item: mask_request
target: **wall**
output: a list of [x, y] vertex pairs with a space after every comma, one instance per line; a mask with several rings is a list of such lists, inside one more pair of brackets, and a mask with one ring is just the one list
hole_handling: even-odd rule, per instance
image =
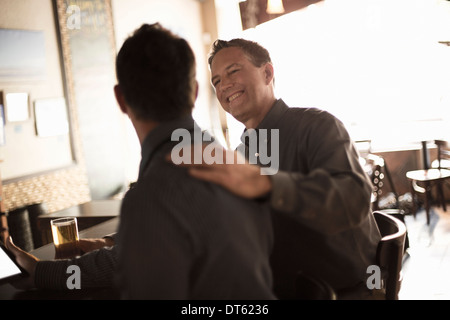
[[[134, 181], [137, 177], [140, 158], [140, 146], [136, 135], [128, 119], [119, 113], [117, 105], [109, 103], [113, 120], [118, 122], [118, 132], [111, 132], [108, 123], [102, 123], [99, 119], [97, 128], [107, 128], [100, 135], [93, 125], [89, 125], [93, 115], [84, 104], [75, 106], [72, 118], [75, 156], [77, 160], [76, 164], [65, 169], [12, 182], [10, 181], [3, 186], [6, 212], [24, 205], [44, 201], [51, 212], [93, 199], [107, 196], [110, 191], [102, 183], [112, 185], [108, 180], [93, 174], [102, 171], [104, 175], [109, 173], [120, 177], [125, 174], [124, 183]], [[194, 51], [197, 61], [197, 75], [200, 87], [194, 117], [203, 129], [211, 129], [212, 123], [209, 105], [215, 98], [212, 94], [206, 60], [206, 52], [215, 37], [215, 33], [205, 33], [202, 15], [205, 11], [214, 21], [214, 0], [197, 1], [193, 0], [111, 0], [112, 8], [116, 50], [120, 48], [125, 38], [143, 23], [151, 23], [158, 22], [188, 40]], [[49, 82], [44, 85], [24, 84], [33, 94], [34, 98], [60, 96], [64, 94], [64, 88], [58, 54], [57, 34], [52, 0], [0, 0], [0, 28], [46, 30], [47, 59], [51, 68]], [[117, 157], [116, 162], [120, 162], [124, 168], [117, 166], [107, 168], [105, 161], [112, 157]], [[114, 140], [110, 137], [126, 135], [126, 140], [114, 145]], [[11, 85], [4, 83], [0, 85], [0, 90]], [[101, 149], [104, 155], [96, 156]], [[32, 128], [33, 120], [28, 125]], [[96, 195], [93, 190], [99, 191]], [[209, 25], [215, 25], [210, 21]]]
[[[51, 0], [0, 0], [0, 28], [31, 30], [39, 30], [45, 32], [46, 70], [47, 76], [45, 81], [35, 82], [23, 82], [0, 83], [0, 91], [28, 91], [32, 100], [45, 98], [62, 97], [64, 92], [59, 55], [56, 30], [52, 4]], [[46, 202], [49, 211], [55, 211], [76, 204], [90, 200], [90, 196], [82, 156], [76, 166], [71, 163], [74, 155], [70, 154], [67, 163], [67, 168], [49, 173], [41, 174], [14, 182], [9, 182], [3, 186], [5, 211], [9, 211], [18, 207], [39, 202]], [[38, 153], [42, 151], [43, 141], [34, 136], [34, 121], [32, 109], [30, 107], [30, 120], [17, 124], [6, 124], [5, 128], [7, 144], [0, 148], [0, 158], [5, 158], [5, 162], [0, 165], [3, 180], [6, 177], [14, 177], [16, 169], [21, 169], [26, 165], [23, 161], [27, 160], [36, 161]], [[23, 145], [22, 136], [29, 135], [34, 141], [28, 148], [17, 151], [20, 155], [14, 159], [10, 159], [5, 151], [5, 147], [15, 148], [20, 149]], [[66, 147], [68, 137], [56, 137], [54, 143], [58, 145], [58, 140], [64, 139]], [[46, 154], [47, 157], [57, 157], [61, 154]], [[67, 148], [59, 152], [67, 154]], [[41, 170], [51, 169], [42, 166]]]
[[[202, 14], [202, 5], [206, 5], [210, 0], [202, 4], [202, 1], [192, 0], [112, 0], [112, 7], [117, 50], [119, 50], [125, 39], [144, 23], [150, 24], [158, 22], [176, 34], [185, 38], [190, 44], [196, 56], [197, 68], [197, 77], [199, 84], [199, 94], [193, 114], [194, 118], [203, 129], [211, 129], [211, 117], [209, 109], [211, 98], [215, 98], [211, 96], [211, 86], [209, 82], [209, 73], [207, 66], [205, 47], [209, 47], [211, 39], [204, 38], [204, 32]], [[140, 159], [140, 147], [134, 130], [129, 122], [127, 125], [128, 130], [127, 175], [128, 179], [132, 180], [137, 178], [138, 166]]]
[[[9, 179], [27, 175], [72, 164], [73, 159], [69, 134], [64, 134], [46, 137], [41, 137], [36, 134], [35, 123], [35, 118], [33, 110], [33, 103], [42, 99], [63, 97], [64, 95], [59, 54], [54, 23], [52, 19], [51, 7], [45, 6], [38, 6], [39, 2], [22, 1], [20, 6], [15, 3], [15, 7], [19, 10], [35, 12], [34, 16], [30, 18], [25, 15], [16, 15], [16, 10], [0, 10], [0, 29], [22, 29], [18, 31], [13, 31], [17, 36], [21, 36], [18, 32], [39, 31], [39, 38], [44, 42], [42, 48], [45, 52], [45, 68], [43, 77], [36, 78], [20, 75], [0, 78], [0, 91], [7, 93], [23, 92], [29, 94], [29, 117], [25, 121], [11, 122], [7, 121], [5, 127], [6, 143], [0, 147], [0, 157], [3, 161], [1, 167], [3, 179]], [[12, 44], [2, 43], [4, 51], [8, 47], [16, 47]], [[1, 5], [9, 6], [9, 2], [2, 0]], [[35, 51], [33, 58], [37, 59]], [[20, 55], [20, 51], [15, 53]]]

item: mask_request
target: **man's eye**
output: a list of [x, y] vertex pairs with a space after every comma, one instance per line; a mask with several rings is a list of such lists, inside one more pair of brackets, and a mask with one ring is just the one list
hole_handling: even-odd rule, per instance
[[217, 80], [213, 82], [213, 86], [216, 87], [220, 82], [220, 80]]

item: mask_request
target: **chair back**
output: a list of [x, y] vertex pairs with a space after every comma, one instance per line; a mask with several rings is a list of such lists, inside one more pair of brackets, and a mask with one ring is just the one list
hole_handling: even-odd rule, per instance
[[336, 294], [333, 288], [324, 280], [315, 276], [299, 271], [296, 278], [295, 287], [295, 295], [296, 299], [301, 300], [336, 300]]
[[13, 239], [14, 243], [19, 247], [25, 251], [28, 252], [34, 249], [32, 234], [27, 207], [23, 207], [17, 208], [7, 213], [7, 221], [9, 234]]
[[441, 140], [435, 140], [435, 142], [434, 142], [437, 146], [437, 168], [440, 169], [450, 169], [450, 149], [447, 141]]
[[402, 277], [401, 273], [404, 249], [406, 234], [406, 225], [398, 219], [385, 213], [378, 211], [374, 211], [373, 214], [382, 237], [377, 249], [377, 255], [376, 259], [379, 267], [386, 276], [383, 283], [386, 293], [386, 300], [397, 300], [401, 285]]
[[396, 207], [399, 205], [398, 200], [398, 196], [389, 171], [385, 159], [378, 155], [372, 154], [371, 144], [371, 140], [360, 140], [354, 142], [356, 149], [358, 150], [360, 163], [363, 167], [364, 171], [367, 173], [371, 180], [373, 185], [373, 189], [371, 197], [372, 210], [376, 210], [380, 209], [379, 203], [381, 196], [383, 192], [384, 180], [385, 176], [387, 177], [391, 190], [395, 197]]

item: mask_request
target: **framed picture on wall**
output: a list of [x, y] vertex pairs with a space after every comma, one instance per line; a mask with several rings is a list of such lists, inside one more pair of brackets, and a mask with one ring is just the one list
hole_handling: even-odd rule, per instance
[[0, 52], [0, 81], [42, 81], [46, 79], [45, 41], [44, 31], [5, 29], [0, 29], [0, 41], [2, 49]]
[[25, 121], [29, 119], [29, 94], [25, 92], [17, 92], [13, 93], [5, 93], [6, 119], [9, 122], [18, 122]]
[[53, 99], [41, 99], [34, 102], [36, 125], [36, 132], [39, 137], [47, 137], [61, 135], [69, 133], [69, 124], [68, 120], [66, 103], [64, 98], [55, 98]]

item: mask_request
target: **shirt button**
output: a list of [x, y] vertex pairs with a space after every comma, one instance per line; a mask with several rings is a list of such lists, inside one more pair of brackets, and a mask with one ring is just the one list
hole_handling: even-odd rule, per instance
[[259, 153], [255, 153], [255, 157], [259, 157]]

